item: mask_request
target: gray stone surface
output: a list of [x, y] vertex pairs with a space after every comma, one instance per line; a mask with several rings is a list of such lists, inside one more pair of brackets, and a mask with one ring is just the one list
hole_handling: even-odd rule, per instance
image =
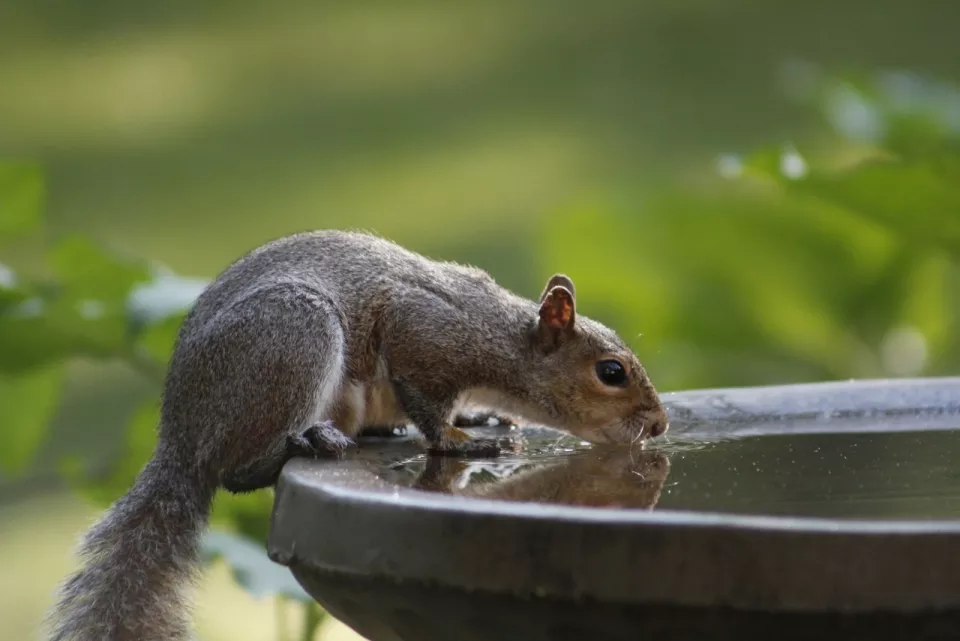
[[889, 429], [914, 428], [919, 422], [930, 428], [941, 427], [951, 429], [958, 427], [956, 420], [960, 413], [960, 377], [853, 381], [745, 388], [697, 390], [663, 394], [662, 399], [671, 417], [671, 433], [696, 429], [699, 434], [720, 433], [741, 435], [789, 430], [819, 431], [875, 429], [878, 422], [884, 422]]

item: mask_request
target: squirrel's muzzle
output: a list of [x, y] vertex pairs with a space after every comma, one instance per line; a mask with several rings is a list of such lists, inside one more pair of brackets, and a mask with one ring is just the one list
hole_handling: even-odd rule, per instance
[[634, 443], [665, 434], [669, 428], [669, 421], [668, 416], [663, 408], [657, 407], [652, 409], [642, 410], [630, 416], [612, 430], [605, 431], [604, 435], [609, 441]]

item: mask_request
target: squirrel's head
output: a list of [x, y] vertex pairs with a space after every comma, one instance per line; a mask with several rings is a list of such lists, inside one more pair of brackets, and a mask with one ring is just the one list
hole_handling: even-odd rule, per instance
[[655, 389], [635, 354], [614, 331], [595, 321], [577, 314], [575, 289], [572, 280], [558, 273], [549, 280], [540, 298], [539, 318], [531, 329], [530, 337], [535, 352], [541, 360], [534, 391], [543, 407], [562, 428], [593, 443], [614, 442], [636, 442], [665, 433], [669, 427], [668, 418]]

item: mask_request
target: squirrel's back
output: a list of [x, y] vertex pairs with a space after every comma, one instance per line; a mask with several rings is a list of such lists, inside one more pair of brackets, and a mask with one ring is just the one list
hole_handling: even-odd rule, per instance
[[204, 323], [232, 301], [238, 301], [262, 288], [272, 287], [280, 283], [302, 284], [325, 294], [347, 319], [366, 315], [370, 307], [381, 303], [403, 284], [431, 291], [450, 300], [469, 299], [471, 291], [483, 296], [494, 290], [501, 295], [512, 296], [500, 288], [486, 272], [480, 269], [451, 262], [433, 260], [408, 250], [393, 242], [367, 232], [336, 230], [323, 230], [293, 234], [267, 243], [244, 255], [224, 270], [198, 300], [185, 328]]

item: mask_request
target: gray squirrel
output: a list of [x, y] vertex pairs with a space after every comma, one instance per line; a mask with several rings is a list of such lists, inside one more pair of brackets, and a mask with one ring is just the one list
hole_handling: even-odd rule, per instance
[[186, 593], [199, 569], [199, 547], [216, 491], [245, 492], [274, 485], [284, 464], [292, 457], [341, 457], [365, 425], [416, 425], [434, 454], [496, 456], [499, 446], [495, 440], [475, 438], [451, 424], [463, 406], [481, 405], [564, 430], [593, 442], [632, 443], [663, 434], [668, 428], [667, 414], [641, 363], [614, 331], [575, 312], [575, 285], [564, 274], [550, 277], [538, 303], [512, 294], [480, 269], [428, 259], [372, 234], [346, 231], [320, 231], [292, 235], [267, 243], [241, 257], [220, 274], [198, 298], [181, 327], [165, 381], [156, 449], [133, 485], [86, 534], [79, 551], [86, 564], [64, 582], [48, 623], [50, 641], [181, 641], [190, 637]]

